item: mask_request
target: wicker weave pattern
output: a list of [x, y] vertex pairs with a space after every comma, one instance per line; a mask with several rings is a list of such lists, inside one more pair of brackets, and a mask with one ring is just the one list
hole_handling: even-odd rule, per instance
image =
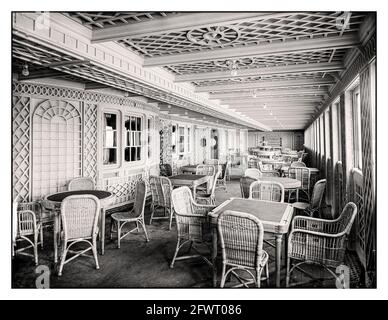
[[[181, 247], [187, 242], [193, 243], [197, 242], [201, 243], [205, 241], [204, 237], [210, 233], [210, 227], [207, 214], [216, 207], [212, 205], [200, 205], [194, 202], [192, 194], [190, 190], [187, 186], [183, 186], [172, 191], [172, 201], [176, 217], [178, 238], [176, 249], [170, 267], [173, 267], [176, 259], [183, 259], [193, 257], [191, 256], [176, 257]], [[201, 255], [208, 264], [210, 262]]]
[[[217, 222], [217, 228], [219, 236], [220, 244], [222, 250], [223, 268], [221, 283], [221, 287], [223, 287], [228, 273], [236, 269], [255, 269], [257, 276], [254, 280], [257, 286], [260, 286], [261, 273], [263, 268], [267, 262], [268, 256], [263, 250], [263, 241], [264, 229], [262, 224], [259, 219], [249, 214], [234, 211], [226, 210], [219, 215]], [[226, 272], [227, 267], [231, 268]]]
[[292, 228], [289, 238], [288, 251], [288, 258], [290, 258], [309, 263], [316, 263], [324, 265], [328, 267], [335, 267], [341, 264], [343, 261], [346, 248], [345, 243], [350, 232], [353, 223], [357, 213], [357, 208], [355, 204], [351, 202], [346, 205], [338, 219], [334, 220], [326, 220], [308, 217], [304, 217], [298, 216], [293, 219]]
[[61, 215], [65, 240], [71, 240], [81, 238], [91, 238], [96, 231], [98, 230], [97, 225], [100, 209], [99, 201], [97, 197], [90, 195], [74, 195], [66, 198], [62, 201], [61, 208]]
[[[152, 203], [151, 207], [152, 211], [150, 221], [150, 225], [153, 219], [164, 218], [170, 218], [170, 228], [171, 230], [172, 213], [171, 194], [172, 190], [172, 186], [171, 182], [167, 177], [163, 177], [151, 176], [149, 180], [150, 182], [150, 188], [152, 196]], [[166, 214], [168, 210], [169, 216], [163, 217], [154, 217], [154, 213], [157, 208], [164, 208]]]
[[[75, 195], [67, 197], [62, 201], [61, 208], [61, 217], [63, 229], [63, 249], [58, 274], [61, 277], [64, 265], [77, 257], [82, 255], [91, 250], [96, 264], [96, 269], [99, 269], [97, 254], [97, 247], [96, 240], [98, 232], [98, 224], [100, 212], [100, 202], [97, 197], [87, 194], [85, 195]], [[88, 248], [83, 250], [77, 251], [76, 255], [66, 260], [67, 253], [68, 253], [73, 245], [80, 242], [87, 243]]]
[[300, 190], [304, 191], [309, 200], [310, 194], [310, 171], [308, 168], [304, 167], [290, 167], [288, 171], [288, 177], [291, 178], [301, 181], [301, 187], [297, 190], [299, 191]]
[[226, 180], [227, 178], [227, 174], [229, 169], [230, 163], [230, 161], [227, 161], [227, 162], [221, 165], [221, 174], [217, 181], [217, 187], [221, 187], [227, 190]]
[[169, 177], [172, 176], [172, 168], [170, 164], [160, 164], [160, 175], [163, 176]]
[[284, 193], [285, 193], [283, 185], [281, 183], [269, 181], [255, 181], [250, 185], [249, 192], [249, 198], [254, 199], [271, 201], [280, 202], [284, 202]]
[[241, 194], [243, 198], [249, 198], [250, 190], [250, 186], [253, 182], [257, 181], [256, 179], [246, 176], [240, 178], [240, 182]]
[[93, 179], [88, 177], [78, 177], [80, 178], [76, 178], [70, 181], [68, 185], [68, 191], [81, 190], [93, 190], [95, 189], [95, 185]]
[[299, 161], [295, 161], [293, 162], [292, 162], [290, 166], [291, 168], [302, 167], [306, 167], [306, 164], [303, 162]]
[[[271, 169], [273, 168], [268, 167], [266, 168], [261, 161], [258, 161], [258, 169], [262, 172], [263, 176], [279, 176], [279, 172], [276, 170]], [[268, 166], [270, 166], [269, 164]]]
[[206, 203], [214, 205], [215, 203], [215, 191], [218, 179], [221, 174], [221, 171], [218, 171], [215, 176], [213, 180], [212, 187], [211, 185], [210, 193], [201, 193], [201, 192], [196, 195], [196, 200], [199, 201], [197, 200], [205, 201]]

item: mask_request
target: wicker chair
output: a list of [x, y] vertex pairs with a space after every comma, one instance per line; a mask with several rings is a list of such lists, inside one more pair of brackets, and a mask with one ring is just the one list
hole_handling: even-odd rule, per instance
[[279, 176], [279, 171], [271, 169], [269, 169], [265, 168], [265, 167], [261, 161], [258, 161], [258, 168], [261, 172], [263, 177], [264, 176]]
[[[336, 273], [330, 269], [335, 268], [344, 263], [344, 257], [346, 249], [346, 242], [354, 221], [357, 214], [357, 207], [353, 202], [349, 202], [344, 208], [340, 216], [335, 220], [326, 220], [309, 217], [297, 216], [293, 219], [291, 231], [288, 238], [287, 269], [286, 286], [289, 287], [290, 277], [291, 273], [297, 268], [304, 264], [314, 264], [319, 265], [326, 269], [329, 273], [337, 279]], [[294, 260], [295, 264], [291, 265]]]
[[295, 161], [291, 163], [290, 167], [294, 168], [299, 167], [306, 167], [306, 164], [300, 161]]
[[[152, 197], [151, 211], [151, 215], [149, 224], [152, 224], [152, 220], [163, 219], [170, 219], [169, 226], [169, 230], [171, 230], [173, 212], [172, 208], [171, 199], [172, 185], [170, 180], [166, 177], [150, 176], [149, 180]], [[154, 217], [155, 211], [159, 208], [163, 208], [164, 212], [164, 216]]]
[[[39, 224], [40, 222], [41, 227], [39, 231], [39, 235], [40, 237], [39, 241], [42, 249], [43, 249], [44, 242], [43, 235], [43, 223], [44, 223], [48, 222], [48, 215], [43, 215], [43, 209], [42, 205], [40, 201], [33, 201], [31, 202], [23, 202], [17, 203], [17, 211], [20, 211], [29, 210], [35, 213], [36, 220]], [[50, 222], [53, 222], [54, 217], [51, 216], [51, 220]]]
[[250, 186], [253, 182], [257, 181], [258, 180], [247, 176], [244, 176], [240, 178], [240, 186], [242, 198], [249, 198]]
[[[134, 204], [132, 210], [124, 212], [116, 212], [111, 215], [111, 219], [110, 238], [113, 239], [113, 233], [117, 233], [117, 247], [120, 248], [120, 241], [125, 237], [134, 231], [139, 231], [139, 224], [141, 225], [144, 231], [146, 240], [148, 243], [149, 239], [145, 225], [144, 218], [144, 211], [147, 193], [147, 187], [144, 181], [141, 181], [136, 184], [135, 199]], [[136, 227], [127, 232], [121, 235], [122, 228], [127, 224], [127, 223], [136, 222]], [[114, 229], [114, 225], [116, 225], [116, 230]]]
[[[198, 252], [194, 245], [197, 244], [206, 243], [206, 236], [209, 236], [210, 241], [210, 228], [207, 214], [216, 207], [212, 205], [201, 205], [194, 202], [191, 191], [187, 186], [183, 186], [172, 191], [172, 201], [176, 219], [178, 236], [176, 248], [173, 258], [170, 264], [170, 268], [173, 268], [175, 261], [193, 258], [200, 257], [209, 265], [212, 266], [210, 260]], [[177, 256], [179, 251], [186, 243], [189, 243], [189, 249], [187, 253], [190, 253], [192, 248], [196, 253], [195, 255], [189, 255]]]
[[217, 167], [219, 164], [219, 159], [206, 159], [204, 162], [204, 164], [208, 165], [212, 165]]
[[68, 191], [81, 190], [94, 190], [95, 188], [95, 184], [93, 179], [88, 177], [77, 177], [79, 178], [75, 178], [69, 182], [68, 187]]
[[213, 183], [214, 177], [217, 171], [216, 166], [212, 165], [198, 165], [196, 168], [196, 175], [203, 175], [210, 176], [212, 177], [209, 182], [205, 185], [198, 186], [196, 189], [199, 191], [203, 191], [207, 193], [210, 193], [211, 185], [212, 187]]
[[315, 183], [312, 194], [310, 203], [302, 202], [296, 202], [291, 205], [298, 210], [300, 210], [307, 215], [311, 217], [316, 213], [320, 213], [319, 212], [321, 205], [326, 186], [326, 179], [324, 179], [317, 181], [316, 184]]
[[[13, 233], [12, 256], [15, 256], [15, 254], [19, 254], [27, 256], [33, 257], [36, 265], [38, 265], [38, 246], [39, 244], [38, 239], [40, 234], [42, 242], [42, 234], [41, 232], [42, 228], [41, 224], [38, 220], [34, 211], [30, 210], [18, 210], [18, 204], [16, 203], [14, 204], [13, 221], [14, 224]], [[16, 244], [22, 241], [27, 241], [28, 245], [21, 248], [15, 250]], [[32, 248], [33, 248], [33, 254], [25, 252], [26, 250]], [[29, 238], [32, 236], [32, 239]]]
[[285, 193], [283, 185], [281, 183], [270, 181], [255, 181], [250, 185], [249, 192], [249, 198], [254, 199], [270, 201], [277, 202], [284, 202], [284, 193]]
[[[97, 197], [90, 195], [74, 195], [65, 198], [61, 204], [61, 217], [63, 232], [62, 242], [63, 242], [61, 259], [58, 272], [58, 275], [61, 276], [64, 265], [81, 255], [84, 256], [86, 252], [92, 250], [93, 255], [97, 269], [99, 269], [97, 254], [97, 246], [98, 224], [100, 212], [100, 203]], [[74, 252], [70, 249], [73, 245], [81, 242], [87, 244], [89, 248]], [[75, 253], [75, 255], [66, 260], [67, 252]]]
[[[301, 191], [306, 195], [308, 202], [310, 199], [310, 171], [308, 168], [304, 167], [290, 167], [288, 171], [288, 177], [291, 178], [301, 181], [301, 186], [300, 188], [295, 191], [297, 192]], [[292, 192], [290, 190], [289, 199], [290, 200]]]
[[257, 180], [258, 179], [262, 178], [263, 174], [262, 173], [259, 169], [251, 168], [245, 169], [244, 176], [249, 177], [250, 177]]
[[221, 171], [218, 171], [215, 176], [213, 182], [210, 192], [208, 193], [200, 191], [196, 194], [196, 200], [197, 202], [201, 202], [203, 201], [207, 204], [215, 205], [215, 191], [218, 179], [221, 174]]
[[230, 163], [228, 160], [226, 163], [221, 165], [221, 174], [217, 180], [217, 188], [223, 188], [227, 193], [227, 186], [226, 182], [228, 170], [229, 170]]
[[170, 164], [161, 164], [159, 165], [160, 171], [160, 176], [171, 177], [173, 175], [172, 172], [172, 168]]
[[[248, 285], [253, 283], [255, 286], [260, 287], [261, 275], [264, 268], [265, 268], [267, 284], [269, 285], [268, 260], [268, 254], [263, 249], [263, 241], [264, 229], [261, 221], [254, 216], [249, 214], [228, 210], [221, 213], [217, 220], [217, 226], [219, 237], [220, 246], [222, 251], [222, 274], [220, 287], [223, 288], [229, 274], [234, 276], [239, 280], [240, 284], [234, 287], [248, 287]], [[248, 274], [249, 278], [244, 278], [235, 272], [241, 270], [245, 271]]]

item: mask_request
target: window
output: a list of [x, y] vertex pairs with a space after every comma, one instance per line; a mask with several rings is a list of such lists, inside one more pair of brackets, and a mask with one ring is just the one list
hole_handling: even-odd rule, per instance
[[147, 120], [147, 141], [148, 147], [147, 156], [149, 160], [152, 156], [152, 142], [153, 124], [153, 120], [150, 116]]
[[353, 129], [354, 153], [353, 151], [354, 157], [354, 166], [359, 169], [362, 169], [362, 163], [361, 140], [361, 121], [360, 98], [360, 91], [359, 87], [356, 87], [352, 92], [352, 102], [353, 124]]
[[179, 126], [178, 129], [178, 150], [179, 154], [183, 154], [185, 151], [185, 146], [184, 148], [185, 140], [185, 127], [181, 126]]
[[187, 129], [187, 152], [190, 153], [191, 151], [191, 131], [189, 126]]
[[117, 164], [117, 115], [110, 113], [104, 113], [104, 122], [103, 145], [103, 164], [108, 165]]
[[132, 162], [141, 160], [141, 140], [142, 122], [140, 117], [130, 116], [124, 116], [124, 131], [125, 137], [124, 154], [124, 158], [125, 162]]

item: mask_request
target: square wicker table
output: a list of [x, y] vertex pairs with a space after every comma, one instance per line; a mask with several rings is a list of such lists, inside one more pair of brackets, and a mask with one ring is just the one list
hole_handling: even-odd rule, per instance
[[114, 202], [115, 198], [114, 193], [104, 190], [75, 190], [73, 191], [69, 191], [61, 192], [53, 194], [46, 196], [43, 203], [46, 209], [51, 210], [55, 212], [54, 231], [54, 262], [57, 263], [58, 259], [58, 239], [60, 232], [60, 210], [62, 201], [67, 197], [73, 195], [77, 195], [90, 194], [96, 196], [100, 201], [101, 210], [100, 217], [100, 234], [101, 254], [104, 254], [105, 236], [105, 208], [109, 206]]
[[212, 177], [210, 176], [203, 175], [189, 174], [180, 174], [173, 176], [169, 177], [170, 180], [173, 186], [178, 187], [183, 186], [187, 186], [192, 189], [193, 194], [194, 198], [196, 193], [196, 188], [200, 185], [204, 184], [209, 182]]
[[276, 260], [276, 287], [280, 287], [281, 273], [281, 258], [283, 235], [287, 234], [293, 215], [293, 207], [287, 203], [274, 202], [250, 199], [232, 198], [226, 201], [209, 213], [212, 232], [212, 239], [213, 243], [212, 248], [213, 276], [213, 286], [217, 287], [217, 275], [216, 262], [218, 245], [217, 222], [218, 215], [222, 212], [228, 210], [238, 211], [244, 213], [248, 213], [253, 215], [259, 219], [263, 224], [265, 233], [274, 235], [276, 240]]

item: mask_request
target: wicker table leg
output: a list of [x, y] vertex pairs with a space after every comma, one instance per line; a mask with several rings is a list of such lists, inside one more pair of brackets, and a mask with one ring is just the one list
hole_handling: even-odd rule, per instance
[[281, 263], [282, 245], [282, 241], [283, 235], [281, 234], [277, 234], [275, 235], [276, 241], [276, 283], [276, 287], [280, 287], [281, 273]]
[[216, 264], [217, 252], [217, 229], [214, 225], [212, 228], [212, 259], [213, 277], [213, 287], [217, 287], [217, 268]]

